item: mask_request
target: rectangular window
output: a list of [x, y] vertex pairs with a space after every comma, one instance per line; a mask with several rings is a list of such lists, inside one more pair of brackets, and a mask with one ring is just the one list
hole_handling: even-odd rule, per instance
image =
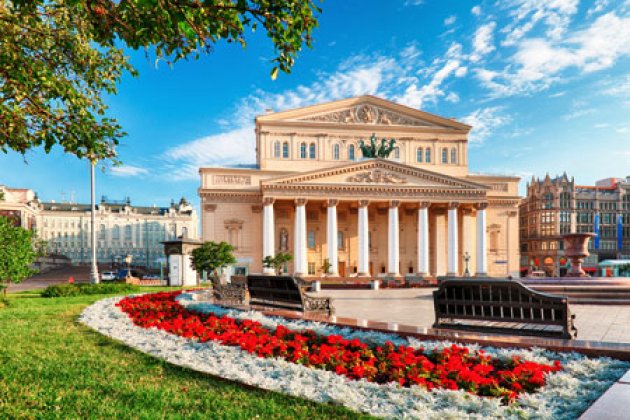
[[338, 231], [337, 234], [337, 246], [338, 250], [343, 250], [344, 248], [344, 236], [343, 231]]
[[315, 249], [316, 245], [315, 235], [315, 231], [308, 231], [307, 236], [307, 247], [310, 249]]
[[313, 262], [308, 262], [308, 274], [311, 275], [315, 275], [315, 263]]

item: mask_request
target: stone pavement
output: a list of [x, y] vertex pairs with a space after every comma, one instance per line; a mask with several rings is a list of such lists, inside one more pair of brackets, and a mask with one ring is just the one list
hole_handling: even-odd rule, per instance
[[[332, 297], [337, 316], [376, 321], [391, 322], [415, 326], [430, 328], [434, 321], [434, 313], [432, 296], [433, 288], [422, 288], [420, 289], [384, 289], [376, 291], [370, 290], [324, 290], [318, 293], [313, 293], [314, 296], [328, 296]], [[630, 343], [630, 305], [580, 305], [574, 304], [569, 307], [576, 316], [575, 324], [578, 330], [578, 339], [625, 343]]]

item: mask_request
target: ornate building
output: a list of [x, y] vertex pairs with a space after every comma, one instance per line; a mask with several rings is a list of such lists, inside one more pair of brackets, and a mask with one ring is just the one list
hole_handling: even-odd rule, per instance
[[10, 188], [0, 184], [0, 216], [6, 217], [13, 222], [16, 226], [20, 226], [28, 229], [32, 229], [36, 227], [36, 217], [38, 210], [38, 206], [39, 202], [35, 193], [29, 189]]
[[595, 273], [598, 262], [608, 259], [630, 259], [630, 179], [610, 178], [599, 181], [593, 186], [579, 186], [565, 174], [552, 178], [548, 175], [542, 179], [533, 178], [527, 185], [527, 195], [520, 207], [520, 228], [521, 264], [524, 271], [543, 270], [549, 275], [562, 276], [568, 268], [568, 262], [564, 255], [562, 234], [573, 232], [594, 232], [597, 236], [589, 242], [590, 255], [585, 262], [585, 270]]
[[[169, 207], [146, 206], [132, 206], [129, 199], [119, 202], [104, 199], [97, 205], [96, 220], [97, 244], [97, 258], [99, 263], [120, 263], [125, 256], [131, 255], [134, 264], [152, 268], [160, 268], [159, 260], [165, 258], [162, 241], [174, 239], [179, 236], [197, 238], [197, 216], [192, 206], [183, 198], [177, 203], [173, 202]], [[50, 253], [66, 255], [75, 264], [89, 263], [91, 254], [90, 231], [90, 204], [44, 202], [39, 205], [37, 228], [39, 237], [47, 241]]]
[[[330, 265], [329, 276], [346, 276], [463, 275], [468, 265], [469, 272], [494, 276], [516, 275], [518, 271], [518, 178], [472, 174], [468, 170], [468, 125], [372, 96], [362, 96], [283, 112], [269, 113], [256, 118], [256, 141], [257, 165], [255, 169], [201, 168], [202, 240], [226, 241], [235, 246], [238, 259], [237, 272], [262, 272], [262, 258], [280, 252], [291, 252], [295, 258], [286, 270], [302, 276], [321, 276], [327, 260]], [[379, 138], [396, 139], [395, 146], [388, 158], [364, 159], [360, 146], [374, 134]]]

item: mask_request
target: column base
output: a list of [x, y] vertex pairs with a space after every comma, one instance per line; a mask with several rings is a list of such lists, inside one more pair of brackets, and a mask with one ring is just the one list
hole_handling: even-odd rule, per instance
[[387, 277], [402, 277], [400, 273], [387, 273]]
[[357, 277], [371, 277], [373, 276], [369, 273], [359, 273], [358, 272]]
[[446, 276], [451, 277], [459, 277], [459, 274], [457, 273], [452, 272], [448, 273], [447, 271]]
[[477, 272], [476, 274], [475, 272], [475, 277], [488, 277], [488, 274], [484, 272]]
[[417, 277], [421, 277], [423, 278], [428, 276], [429, 274], [426, 272], [417, 272], [419, 273], [415, 273], [416, 278]]
[[268, 275], [276, 275], [276, 273], [275, 269], [271, 268], [263, 268], [263, 274]]

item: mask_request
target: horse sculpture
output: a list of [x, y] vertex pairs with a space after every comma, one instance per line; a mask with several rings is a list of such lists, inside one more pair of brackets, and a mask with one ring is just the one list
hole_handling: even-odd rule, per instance
[[388, 141], [386, 138], [382, 138], [379, 145], [377, 147], [377, 138], [374, 132], [370, 138], [370, 144], [368, 146], [362, 138], [358, 144], [362, 152], [364, 158], [385, 158], [389, 157], [390, 153], [394, 150], [396, 141], [393, 138]]

